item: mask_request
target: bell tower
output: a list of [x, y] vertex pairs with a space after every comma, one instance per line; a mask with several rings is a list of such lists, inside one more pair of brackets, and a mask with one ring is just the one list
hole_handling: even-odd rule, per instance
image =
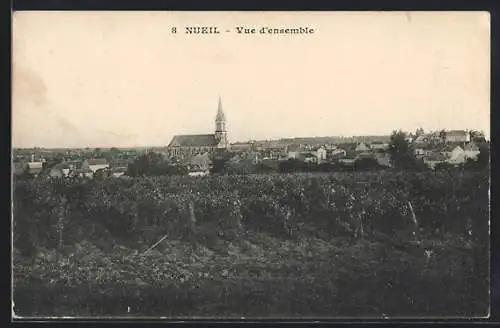
[[219, 141], [220, 145], [219, 148], [228, 148], [227, 132], [226, 127], [226, 121], [224, 113], [222, 107], [221, 97], [219, 95], [218, 105], [218, 109], [217, 114], [215, 120], [215, 138]]

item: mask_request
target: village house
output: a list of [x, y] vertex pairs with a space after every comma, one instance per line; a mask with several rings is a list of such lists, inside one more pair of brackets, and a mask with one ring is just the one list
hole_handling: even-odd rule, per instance
[[237, 153], [241, 152], [250, 151], [255, 149], [255, 142], [235, 142], [237, 143], [232, 143], [230, 146], [232, 152], [237, 152]]
[[442, 137], [438, 134], [433, 134], [429, 136], [429, 142], [432, 143], [439, 143], [443, 142], [443, 141]]
[[87, 159], [82, 163], [81, 168], [82, 169], [89, 169], [94, 173], [98, 170], [105, 169], [109, 168], [109, 164], [105, 158], [96, 158], [92, 159]]
[[277, 160], [286, 156], [286, 154], [283, 149], [275, 148], [277, 149], [272, 149], [269, 154], [270, 155], [269, 158], [275, 160]]
[[447, 144], [447, 145], [441, 147], [440, 151], [439, 149], [439, 153], [440, 153], [447, 158], [449, 158], [450, 157], [452, 152], [455, 148], [460, 146], [458, 145]]
[[49, 172], [49, 176], [55, 178], [60, 178], [69, 176], [69, 174], [71, 170], [70, 166], [66, 163], [58, 163], [60, 164], [56, 164], [50, 168]]
[[360, 143], [356, 146], [355, 151], [359, 153], [364, 152], [366, 152], [370, 150], [370, 147], [365, 143]]
[[63, 163], [67, 164], [70, 170], [77, 169], [75, 168], [80, 168], [82, 166], [82, 162], [77, 160], [71, 160], [69, 161], [64, 161]]
[[464, 143], [469, 142], [470, 136], [469, 132], [468, 132], [464, 130], [453, 130], [451, 131], [447, 131], [446, 133], [445, 140], [447, 143], [454, 142], [460, 142]]
[[467, 158], [466, 154], [463, 148], [459, 146], [456, 146], [449, 154], [448, 156], [447, 163], [454, 165], [458, 165], [462, 164], [466, 162]]
[[316, 155], [312, 153], [307, 153], [303, 154], [303, 161], [306, 163], [318, 163], [318, 159]]
[[422, 158], [426, 156], [436, 150], [436, 146], [434, 146], [431, 144], [421, 144], [419, 145], [414, 145], [413, 149], [415, 157], [418, 158]]
[[315, 152], [317, 158], [317, 162], [320, 163], [326, 161], [327, 157], [327, 151], [323, 145], [322, 147], [318, 148]]
[[346, 157], [347, 152], [343, 149], [335, 149], [331, 151], [327, 154], [329, 160], [338, 160]]
[[37, 176], [42, 172], [43, 168], [43, 162], [39, 161], [41, 162], [28, 162], [26, 165], [26, 172], [32, 175]]
[[328, 151], [334, 150], [338, 148], [337, 145], [333, 144], [326, 144], [325, 143], [324, 148]]
[[389, 144], [388, 143], [378, 142], [372, 142], [374, 143], [370, 144], [370, 149], [374, 151], [384, 151], [388, 149], [389, 148]]
[[69, 174], [70, 176], [75, 177], [79, 177], [92, 178], [94, 173], [90, 168], [79, 168], [77, 169], [73, 169]]

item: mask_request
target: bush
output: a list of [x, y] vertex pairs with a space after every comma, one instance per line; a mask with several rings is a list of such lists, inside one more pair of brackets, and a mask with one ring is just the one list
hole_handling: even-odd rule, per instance
[[369, 170], [377, 170], [381, 169], [381, 167], [378, 162], [375, 158], [359, 158], [361, 159], [356, 159], [354, 163], [354, 167], [356, 171]]

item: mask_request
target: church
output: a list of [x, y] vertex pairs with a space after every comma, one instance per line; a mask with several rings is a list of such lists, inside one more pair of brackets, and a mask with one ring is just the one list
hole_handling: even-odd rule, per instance
[[223, 111], [221, 98], [219, 98], [217, 114], [215, 118], [215, 134], [175, 135], [168, 146], [167, 149], [169, 156], [181, 159], [190, 157], [194, 155], [208, 153], [211, 159], [216, 159], [221, 157], [228, 148], [228, 143], [226, 125], [226, 119]]

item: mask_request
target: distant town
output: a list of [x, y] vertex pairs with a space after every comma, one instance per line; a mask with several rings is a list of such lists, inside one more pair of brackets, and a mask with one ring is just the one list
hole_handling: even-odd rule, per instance
[[[160, 156], [164, 163], [186, 166], [189, 175], [203, 175], [208, 172], [214, 159], [209, 153], [194, 150], [182, 155], [173, 155], [172, 146], [162, 147], [112, 148], [49, 149], [45, 148], [33, 148], [13, 149], [13, 175], [28, 174], [34, 176], [45, 175], [49, 177], [67, 177], [76, 176], [92, 178], [96, 174], [105, 173], [112, 177], [119, 177], [127, 174], [128, 167], [142, 156], [152, 152]], [[349, 165], [362, 158], [373, 158], [383, 167], [391, 167], [392, 163], [388, 151], [390, 143], [390, 136], [361, 136], [357, 137], [329, 137], [295, 138], [241, 142], [231, 143], [226, 151], [232, 165], [265, 165], [275, 168], [280, 162], [292, 159], [306, 163], [320, 165], [324, 163], [340, 163]], [[430, 168], [434, 168], [441, 163], [456, 165], [464, 164], [467, 160], [475, 160], [480, 152], [479, 146], [487, 142], [483, 133], [469, 130], [435, 131], [426, 133], [422, 130], [407, 134], [407, 140], [413, 151], [415, 158], [420, 159]]]

